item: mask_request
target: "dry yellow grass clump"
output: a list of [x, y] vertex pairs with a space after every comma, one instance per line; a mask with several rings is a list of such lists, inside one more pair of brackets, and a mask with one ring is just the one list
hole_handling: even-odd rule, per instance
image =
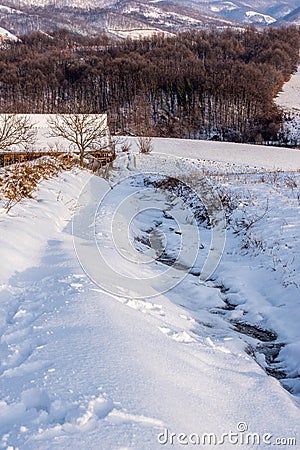
[[75, 161], [68, 161], [61, 158], [53, 158], [45, 157], [30, 163], [26, 163], [10, 166], [2, 171], [0, 174], [0, 199], [5, 200], [4, 207], [8, 212], [13, 206], [24, 198], [31, 198], [33, 192], [38, 184], [43, 180], [48, 179], [56, 175], [63, 170], [69, 170], [78, 163]]

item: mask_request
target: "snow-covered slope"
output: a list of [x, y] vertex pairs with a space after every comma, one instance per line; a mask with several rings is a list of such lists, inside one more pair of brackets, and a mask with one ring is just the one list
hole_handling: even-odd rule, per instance
[[171, 154], [175, 156], [184, 156], [188, 158], [193, 158], [210, 161], [215, 161], [234, 164], [239, 164], [242, 160], [242, 165], [253, 167], [260, 169], [273, 170], [300, 170], [300, 151], [286, 148], [281, 148], [268, 146], [245, 144], [238, 144], [226, 142], [200, 141], [196, 140], [155, 138], [154, 143], [154, 152]]
[[[0, 10], [0, 17], [6, 25], [20, 34], [36, 29], [47, 31], [61, 27], [86, 34], [95, 32], [112, 30], [112, 34], [118, 35], [117, 31], [121, 32], [120, 36], [134, 34], [135, 30], [145, 30], [146, 34], [158, 27], [162, 31], [176, 32], [189, 28], [232, 27], [236, 28], [249, 23], [261, 26], [267, 26], [275, 24], [277, 20], [289, 21], [297, 23], [299, 5], [296, 0], [286, 0], [282, 2], [278, 0], [265, 1], [239, 0], [234, 1], [198, 0], [147, 1], [133, 0], [54, 0], [11, 0], [10, 8], [3, 6]], [[104, 27], [108, 15], [109, 22], [114, 22], [113, 26]], [[19, 14], [23, 14], [24, 19], [20, 20]], [[36, 6], [40, 7], [36, 16]], [[132, 23], [128, 23], [129, 18]]]
[[282, 92], [278, 95], [275, 101], [278, 105], [282, 107], [285, 113], [286, 119], [284, 125], [285, 130], [291, 142], [296, 145], [300, 145], [300, 103], [299, 99], [300, 93], [300, 66], [296, 73], [292, 76], [288, 82], [284, 84]]
[[7, 6], [3, 5], [0, 4], [0, 13], [12, 14], [16, 13], [17, 14], [22, 14], [21, 11], [18, 10]]
[[227, 11], [231, 11], [237, 9], [238, 9], [238, 7], [235, 3], [227, 1], [222, 1], [224, 2], [214, 2], [210, 7], [211, 11], [216, 12]]
[[[156, 139], [152, 155], [139, 155], [134, 152], [120, 154], [112, 171], [105, 174], [106, 178], [92, 177], [86, 172], [66, 172], [41, 184], [33, 199], [28, 199], [12, 208], [8, 214], [1, 208], [0, 331], [1, 335], [0, 400], [0, 444], [2, 448], [102, 450], [128, 448], [151, 450], [161, 448], [182, 448], [179, 440], [209, 448], [206, 433], [213, 433], [211, 438], [221, 448], [235, 448], [226, 433], [237, 433], [238, 445], [242, 448], [242, 441], [256, 432], [256, 444], [247, 448], [269, 448], [272, 444], [300, 439], [300, 414], [298, 397], [287, 392], [275, 378], [267, 375], [265, 370], [285, 371], [284, 384], [297, 395], [300, 391], [299, 279], [298, 188], [300, 183], [299, 174], [266, 173], [273, 168], [300, 169], [299, 151], [216, 143]], [[192, 187], [200, 185], [211, 175], [211, 183], [234, 205], [223, 258], [213, 277], [201, 284], [197, 272], [187, 273], [184, 249], [196, 251], [195, 271], [203, 263], [210, 248], [211, 229], [202, 224], [197, 248], [191, 238], [198, 239], [192, 213], [180, 196], [166, 186], [160, 193], [152, 182], [157, 182], [165, 175], [183, 179]], [[170, 280], [165, 263], [153, 259], [153, 252], [161, 249], [161, 243], [170, 259], [179, 252], [179, 258], [171, 273], [176, 281], [172, 289], [165, 290]], [[156, 295], [137, 298], [134, 294], [140, 283]], [[95, 255], [96, 243], [106, 258], [100, 266]], [[267, 351], [280, 351], [277, 366]], [[115, 284], [125, 274], [127, 284]], [[261, 240], [263, 247], [254, 247]], [[213, 188], [206, 197], [212, 198]]]
[[[19, 39], [7, 30], [1, 27], [0, 28], [0, 32], [1, 40], [6, 41], [5, 40], [17, 41]], [[0, 40], [0, 45], [1, 43], [1, 41]]]
[[36, 30], [47, 32], [58, 28], [64, 28], [87, 35], [102, 32], [121, 37], [132, 36], [137, 37], [157, 33], [174, 33], [191, 28], [200, 29], [213, 27], [224, 28], [229, 26], [238, 27], [236, 23], [228, 18], [221, 17], [210, 10], [198, 10], [182, 5], [178, 9], [178, 5], [172, 2], [164, 2], [160, 1], [155, 3], [136, 0], [121, 0], [104, 3], [90, 0], [66, 2], [57, 0], [53, 8], [52, 1], [42, 0], [38, 13], [35, 6], [29, 3], [16, 4], [16, 7], [20, 8], [22, 13], [22, 19], [19, 12], [0, 11], [0, 24], [1, 19], [20, 35]]
[[246, 20], [250, 23], [260, 23], [269, 25], [277, 21], [276, 20], [275, 18], [268, 15], [263, 14], [256, 11], [246, 11], [246, 13], [245, 14], [247, 19]]

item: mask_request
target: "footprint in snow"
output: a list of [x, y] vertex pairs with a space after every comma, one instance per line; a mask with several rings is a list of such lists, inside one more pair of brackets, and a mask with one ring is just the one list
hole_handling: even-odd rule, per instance
[[88, 282], [86, 275], [82, 274], [74, 274], [58, 280], [59, 283], [64, 284], [68, 287], [68, 291], [72, 291], [81, 292], [83, 291], [84, 287]]
[[42, 440], [72, 434], [81, 433], [94, 430], [102, 421], [108, 425], [130, 424], [133, 425], [139, 424], [145, 426], [159, 428], [164, 426], [163, 422], [155, 418], [130, 413], [115, 403], [103, 392], [88, 399], [74, 402], [64, 402], [60, 400], [54, 400], [52, 403], [47, 393], [38, 389], [33, 389], [22, 393], [21, 403], [22, 409], [32, 413], [33, 408], [36, 412], [33, 420], [38, 426], [35, 436], [30, 439], [37, 440]]
[[174, 340], [181, 343], [192, 343], [197, 342], [196, 339], [195, 339], [189, 335], [186, 331], [176, 331], [169, 329], [171, 328], [163, 327], [158, 327], [161, 332]]
[[212, 340], [210, 337], [206, 337], [208, 338], [205, 338], [205, 341], [208, 346], [214, 349], [224, 353], [231, 354], [231, 351], [229, 349], [222, 345], [216, 345]]
[[129, 300], [125, 300], [125, 304], [131, 308], [135, 309], [144, 313], [153, 313], [157, 314], [161, 316], [164, 316], [165, 314], [162, 309], [161, 305], [146, 301], [142, 300], [131, 299]]

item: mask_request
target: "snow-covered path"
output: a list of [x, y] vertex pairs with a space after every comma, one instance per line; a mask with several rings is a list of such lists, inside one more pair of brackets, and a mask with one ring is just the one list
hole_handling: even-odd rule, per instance
[[[261, 441], [259, 448], [269, 448], [276, 438], [296, 438], [299, 443], [300, 412], [291, 395], [282, 388], [279, 382], [268, 376], [245, 351], [245, 342], [219, 317], [215, 316], [214, 329], [208, 328], [204, 323], [209, 315], [207, 308], [224, 305], [219, 289], [199, 284], [196, 278], [190, 275], [171, 291], [151, 299], [139, 299], [120, 297], [106, 293], [88, 279], [76, 258], [71, 232], [70, 216], [75, 206], [72, 201], [86, 182], [87, 174], [68, 174], [44, 183], [37, 194], [37, 202], [27, 201], [12, 210], [13, 217], [4, 218], [2, 263], [4, 267], [10, 263], [11, 254], [18, 255], [18, 251], [7, 251], [7, 237], [11, 237], [13, 221], [19, 221], [19, 234], [22, 238], [16, 248], [23, 249], [17, 264], [20, 273], [14, 274], [11, 265], [1, 274], [1, 322], [0, 429], [2, 436], [0, 448], [41, 449], [136, 449], [181, 448], [178, 438], [179, 433], [192, 434], [215, 433], [218, 444], [216, 448], [242, 448], [241, 440], [247, 423], [249, 433], [259, 433]], [[175, 443], [159, 444], [158, 433], [165, 432], [160, 438], [163, 443], [166, 435], [165, 429], [176, 434]], [[222, 437], [222, 433], [238, 433], [238, 445], [230, 442], [228, 436]], [[115, 261], [116, 266], [124, 264], [121, 258]], [[50, 210], [56, 219], [49, 222]], [[255, 443], [244, 448], [258, 448]], [[278, 444], [275, 448], [287, 448]]]

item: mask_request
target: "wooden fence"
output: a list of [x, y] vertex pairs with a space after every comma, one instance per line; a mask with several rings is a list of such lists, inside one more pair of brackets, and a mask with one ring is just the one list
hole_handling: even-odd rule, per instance
[[[66, 159], [71, 159], [73, 154], [72, 153], [58, 152], [5, 152], [0, 154], [0, 167], [8, 166], [13, 164], [22, 163], [46, 156], [55, 157], [62, 157], [62, 156]], [[95, 151], [91, 151], [87, 153], [97, 160], [103, 166], [112, 161], [116, 158], [114, 152]]]

